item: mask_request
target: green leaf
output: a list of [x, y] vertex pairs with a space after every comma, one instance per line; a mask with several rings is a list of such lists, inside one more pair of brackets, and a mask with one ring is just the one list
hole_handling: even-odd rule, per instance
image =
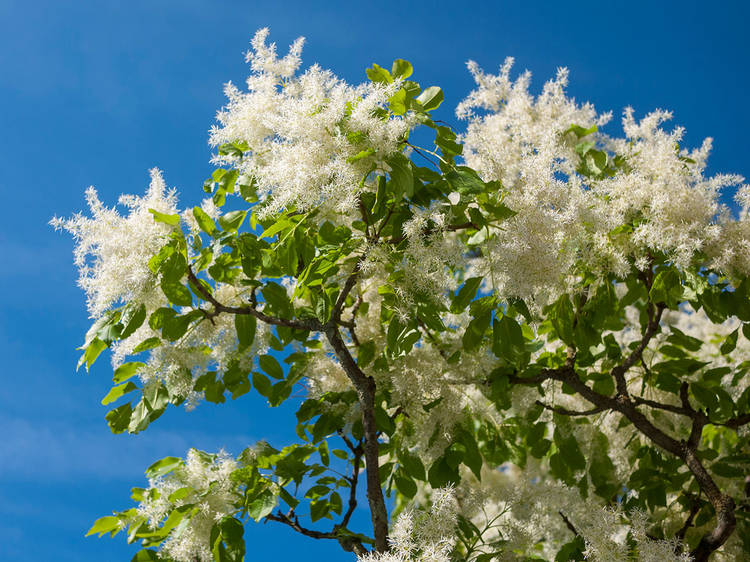
[[182, 499], [186, 498], [193, 490], [190, 486], [186, 486], [178, 489], [173, 492], [168, 496], [168, 500], [173, 503]]
[[145, 364], [141, 362], [129, 362], [121, 365], [114, 371], [113, 376], [113, 381], [118, 384], [123, 382], [135, 375], [139, 369], [145, 366]]
[[561, 547], [556, 556], [554, 562], [559, 562], [584, 561], [585, 559], [584, 554], [586, 547], [584, 539], [580, 536], [576, 536], [575, 538]]
[[311, 503], [310, 507], [310, 511], [311, 519], [314, 522], [319, 520], [328, 514], [330, 510], [330, 506], [329, 501], [325, 499], [322, 499]]
[[554, 432], [554, 441], [558, 448], [560, 454], [567, 467], [573, 471], [586, 469], [586, 460], [580, 448], [577, 440], [574, 435], [564, 435], [557, 427]]
[[132, 381], [113, 387], [101, 401], [101, 405], [106, 405], [110, 403], [114, 402], [124, 395], [138, 388]]
[[149, 383], [143, 390], [143, 397], [150, 409], [159, 412], [159, 414], [154, 416], [152, 419], [156, 419], [160, 413], [166, 407], [170, 399], [169, 393], [165, 385], [161, 383]]
[[589, 135], [598, 131], [596, 124], [587, 129], [573, 123], [566, 132], [573, 132], [579, 139], [585, 136]]
[[444, 99], [444, 95], [441, 89], [436, 86], [432, 86], [425, 89], [416, 99], [422, 106], [425, 110], [430, 111], [439, 107]]
[[475, 171], [468, 168], [461, 167], [451, 171], [445, 175], [445, 178], [453, 189], [462, 195], [475, 195], [483, 192], [485, 188], [485, 184], [478, 176]]
[[259, 240], [265, 238], [271, 238], [283, 230], [291, 227], [295, 225], [285, 217], [282, 217], [274, 223], [268, 228], [264, 230], [262, 234], [258, 238]]
[[243, 210], [235, 210], [227, 213], [219, 217], [218, 222], [222, 229], [228, 232], [237, 231], [243, 223], [248, 211]]
[[147, 314], [145, 305], [141, 304], [138, 306], [128, 306], [122, 315], [121, 322], [124, 327], [118, 338], [122, 340], [127, 338], [135, 332], [144, 322]]
[[239, 342], [238, 351], [243, 351], [251, 347], [255, 339], [257, 322], [255, 317], [248, 314], [235, 314], [234, 318], [235, 326]]
[[78, 363], [77, 368], [78, 368], [85, 363], [87, 372], [91, 366], [96, 360], [103, 350], [108, 348], [108, 345], [97, 337], [95, 337], [86, 348]]
[[191, 293], [186, 286], [176, 282], [166, 282], [163, 280], [160, 285], [164, 294], [171, 303], [180, 306], [191, 306], [193, 303], [193, 298]]
[[728, 354], [732, 352], [736, 347], [737, 342], [739, 333], [739, 328], [738, 328], [728, 335], [720, 347], [721, 354]]
[[261, 373], [253, 372], [252, 379], [252, 384], [261, 395], [267, 398], [271, 395], [271, 384], [269, 380], [266, 376]]
[[391, 188], [395, 195], [396, 201], [399, 201], [404, 193], [408, 196], [413, 195], [414, 183], [413, 174], [410, 160], [402, 152], [397, 152], [388, 157], [386, 161], [391, 168], [390, 176], [391, 182]]
[[393, 63], [391, 71], [391, 75], [395, 78], [405, 79], [411, 76], [413, 72], [413, 68], [410, 62], [403, 59], [396, 59]]
[[362, 150], [357, 154], [353, 156], [347, 158], [347, 163], [354, 163], [358, 161], [373, 155], [375, 152], [375, 148], [367, 148], [369, 149]]
[[132, 353], [135, 354], [152, 349], [161, 345], [161, 339], [158, 337], [150, 337], [140, 343], [134, 348]]
[[369, 341], [364, 342], [359, 346], [357, 356], [357, 363], [360, 368], [364, 368], [366, 366], [371, 362], [375, 355], [375, 343], [371, 340], [367, 340]]
[[156, 309], [152, 312], [148, 319], [148, 324], [152, 330], [160, 330], [168, 318], [172, 318], [177, 315], [177, 310], [164, 306]]
[[393, 435], [396, 429], [395, 423], [393, 421], [386, 411], [382, 406], [376, 406], [374, 413], [377, 427], [383, 431], [388, 435]]
[[674, 326], [669, 327], [671, 333], [666, 340], [673, 344], [684, 348], [689, 351], [696, 352], [701, 348], [703, 344], [702, 340], [685, 334]]
[[187, 261], [181, 252], [175, 252], [166, 259], [161, 265], [159, 270], [161, 274], [161, 282], [177, 283], [181, 281], [187, 270]]
[[197, 206], [193, 208], [193, 214], [197, 223], [201, 230], [213, 237], [218, 234], [218, 230], [213, 220], [201, 207]]
[[590, 446], [593, 450], [590, 454], [590, 460], [589, 473], [592, 482], [595, 488], [595, 493], [605, 499], [609, 499], [618, 492], [619, 488], [614, 465], [609, 456], [609, 442], [606, 436], [601, 432], [597, 431]]
[[101, 317], [96, 320], [86, 334], [84, 344], [78, 349], [86, 349], [96, 337], [101, 340], [107, 345], [119, 337], [122, 326], [119, 322], [121, 314], [120, 310], [105, 312]]
[[168, 473], [181, 466], [183, 462], [181, 458], [169, 456], [159, 460], [149, 466], [145, 472], [146, 476], [151, 479], [155, 479]]
[[244, 528], [239, 521], [231, 517], [226, 517], [214, 525], [212, 529], [209, 541], [212, 546], [212, 554], [215, 562], [243, 562], [245, 555]]
[[451, 312], [457, 314], [463, 311], [475, 297], [483, 279], [482, 277], [473, 277], [466, 280], [453, 299], [451, 303]]
[[185, 335], [191, 323], [197, 318], [202, 316], [202, 312], [195, 310], [183, 315], [176, 315], [165, 319], [162, 328], [162, 334], [163, 338], [169, 341], [176, 341]]
[[274, 378], [279, 379], [285, 378], [284, 377], [283, 369], [277, 360], [273, 356], [265, 354], [267, 355], [261, 355], [258, 359], [261, 368], [269, 375]]
[[690, 383], [690, 389], [697, 400], [710, 411], [713, 412], [719, 407], [719, 399], [715, 390], [706, 385], [696, 382]]
[[158, 562], [160, 559], [156, 551], [148, 549], [143, 549], [136, 553], [130, 562]]
[[105, 416], [105, 418], [112, 433], [117, 434], [121, 433], [127, 429], [130, 421], [133, 410], [130, 403], [126, 403], [108, 412]]
[[406, 104], [406, 91], [403, 89], [399, 89], [389, 100], [389, 108], [391, 112], [395, 115], [405, 115], [407, 107]]
[[366, 73], [369, 79], [373, 82], [387, 84], [393, 83], [393, 78], [388, 70], [385, 69], [374, 63], [371, 68], [366, 69]]
[[428, 474], [428, 481], [433, 488], [438, 488], [443, 487], [450, 483], [456, 484], [461, 480], [458, 472], [457, 467], [451, 467], [444, 455], [437, 459], [430, 468]]
[[257, 496], [248, 506], [248, 515], [258, 522], [272, 512], [278, 502], [278, 498], [270, 490], [266, 489]]
[[483, 341], [484, 335], [489, 327], [491, 319], [491, 311], [484, 311], [472, 319], [467, 327], [462, 339], [463, 345], [466, 351], [471, 351], [478, 348]]
[[151, 271], [155, 274], [158, 274], [165, 261], [171, 257], [177, 250], [173, 243], [168, 243], [160, 249], [160, 251], [149, 260], [148, 265]]
[[547, 311], [548, 317], [558, 336], [562, 341], [568, 345], [574, 345], [573, 336], [573, 327], [575, 315], [571, 302], [567, 295], [563, 294], [555, 303], [551, 305]]
[[425, 480], [425, 468], [420, 458], [415, 454], [407, 450], [401, 450], [398, 455], [399, 462], [410, 476], [418, 480]]
[[161, 222], [167, 224], [171, 226], [175, 226], [179, 225], [180, 219], [179, 214], [167, 214], [161, 213], [153, 209], [147, 209], [153, 215], [156, 222]]
[[670, 267], [659, 272], [654, 279], [652, 286], [649, 292], [649, 297], [652, 302], [659, 303], [665, 303], [668, 307], [672, 309], [676, 308], [680, 301], [683, 293], [679, 272], [674, 267]]
[[481, 480], [481, 469], [483, 464], [483, 460], [477, 444], [476, 439], [473, 433], [462, 428], [459, 428], [456, 433], [457, 440], [464, 448], [462, 462], [469, 467], [477, 479]]
[[524, 339], [520, 325], [513, 319], [508, 316], [504, 316], [493, 323], [493, 353], [499, 358], [505, 359], [508, 363], [517, 364], [523, 358], [525, 351], [525, 344]]
[[399, 471], [394, 476], [394, 481], [399, 492], [408, 498], [412, 498], [416, 495], [417, 491], [417, 486], [415, 482], [410, 478]]
[[100, 537], [107, 533], [114, 534], [121, 529], [119, 517], [114, 516], [105, 516], [96, 520], [93, 525], [88, 531], [85, 536], [87, 537], [97, 533]]

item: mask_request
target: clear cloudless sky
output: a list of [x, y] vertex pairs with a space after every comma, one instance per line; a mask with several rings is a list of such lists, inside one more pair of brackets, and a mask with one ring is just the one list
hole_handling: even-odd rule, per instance
[[[191, 413], [174, 407], [140, 436], [110, 435], [99, 401], [112, 384], [106, 357], [88, 373], [75, 371], [77, 351], [89, 322], [71, 256], [73, 240], [46, 225], [53, 215], [69, 216], [84, 207], [83, 190], [96, 185], [104, 202], [113, 205], [120, 193], [142, 193], [148, 182], [148, 168], [160, 166], [169, 185], [179, 187], [182, 207], [199, 202], [202, 182], [210, 173], [207, 132], [224, 100], [222, 86], [228, 79], [241, 84], [247, 72], [242, 56], [254, 31], [268, 25], [281, 53], [299, 35], [307, 36], [303, 65], [318, 62], [352, 83], [365, 80], [364, 69], [374, 61], [388, 67], [394, 58], [410, 59], [416, 70], [414, 78], [425, 86], [439, 84], [446, 92], [441, 118], [455, 122], [453, 107], [473, 86], [464, 62], [473, 58], [488, 71], [495, 71], [507, 55], [516, 57], [516, 70], [531, 69], [536, 92], [560, 65], [571, 68], [569, 93], [617, 116], [607, 130], [618, 134], [621, 108], [632, 104], [638, 116], [658, 107], [674, 110], [675, 122], [687, 127], [686, 146], [697, 146], [707, 135], [716, 139], [709, 172], [731, 172], [750, 176], [746, 145], [750, 121], [747, 108], [750, 51], [747, 32], [747, 2], [576, 1], [572, 2], [390, 2], [264, 2], [217, 0], [134, 0], [128, 1], [0, 0], [0, 316], [0, 559], [4, 561], [128, 561], [136, 549], [122, 538], [83, 538], [94, 518], [131, 506], [129, 487], [146, 485], [143, 470], [157, 458], [184, 454], [189, 447], [237, 452], [260, 437], [281, 445], [293, 439], [293, 409], [269, 409], [263, 400], [249, 395], [226, 405], [203, 404]], [[322, 544], [271, 523], [247, 526], [248, 560], [351, 560], [334, 544]]]

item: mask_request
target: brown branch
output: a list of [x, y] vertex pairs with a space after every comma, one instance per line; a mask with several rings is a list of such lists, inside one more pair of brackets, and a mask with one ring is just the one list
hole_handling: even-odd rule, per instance
[[324, 532], [306, 528], [301, 526], [297, 517], [293, 515], [286, 515], [280, 511], [276, 514], [272, 513], [266, 516], [266, 520], [275, 521], [287, 525], [299, 533], [305, 536], [317, 539], [326, 539], [337, 540], [344, 549], [349, 552], [353, 551], [358, 555], [363, 555], [368, 552], [358, 538], [342, 534], [336, 530], [329, 532]]
[[395, 206], [391, 206], [386, 216], [383, 220], [378, 230], [375, 235], [374, 240], [375, 242], [379, 239], [382, 232], [385, 227], [389, 221], [395, 209]]
[[188, 278], [202, 298], [215, 307], [213, 312], [203, 311], [209, 319], [221, 313], [225, 313], [241, 315], [250, 315], [263, 322], [270, 325], [283, 326], [295, 329], [314, 331], [322, 331], [323, 326], [317, 319], [290, 320], [269, 316], [255, 309], [255, 303], [251, 306], [236, 307], [223, 305], [205, 288], [192, 270], [188, 264], [187, 272]]
[[415, 152], [421, 156], [426, 160], [432, 164], [437, 170], [440, 170], [440, 166], [437, 164], [430, 158], [424, 154], [422, 150], [418, 147], [412, 144], [407, 141], [404, 141], [406, 145], [410, 146]]
[[563, 520], [566, 526], [576, 537], [580, 536], [580, 535], [575, 527], [565, 514], [561, 511], [557, 511]]
[[692, 419], [691, 433], [687, 441], [678, 441], [657, 427], [642, 413], [637, 409], [637, 404], [626, 395], [618, 393], [614, 398], [594, 391], [579, 378], [574, 369], [566, 366], [562, 368], [545, 370], [532, 377], [509, 376], [510, 381], [520, 384], [537, 384], [549, 379], [565, 383], [596, 407], [617, 411], [623, 415], [644, 435], [661, 448], [681, 459], [686, 465], [716, 512], [716, 525], [713, 530], [704, 535], [696, 548], [691, 554], [696, 562], [705, 562], [713, 551], [722, 546], [733, 532], [736, 526], [735, 509], [735, 502], [730, 496], [723, 494], [700, 460], [697, 450], [704, 425], [710, 421], [702, 411], [694, 411], [689, 415]]
[[378, 433], [375, 418], [375, 383], [373, 378], [368, 376], [359, 368], [345, 344], [337, 327], [330, 324], [326, 326], [325, 333], [345, 372], [353, 384], [358, 395], [361, 408], [364, 434], [364, 454], [366, 470], [367, 496], [370, 508], [375, 540], [375, 549], [379, 552], [384, 552], [388, 550], [388, 516], [380, 483], [379, 470], [379, 452]]
[[627, 385], [625, 374], [634, 364], [641, 360], [644, 351], [648, 344], [659, 329], [659, 323], [663, 312], [666, 307], [663, 302], [654, 306], [649, 302], [648, 309], [648, 315], [649, 319], [641, 340], [638, 345], [623, 362], [623, 363], [612, 369], [611, 373], [616, 382], [617, 395], [628, 397]]
[[742, 426], [750, 423], [750, 413], [746, 413], [729, 419], [724, 422], [711, 422], [712, 424], [725, 426], [735, 430]]
[[567, 409], [546, 404], [541, 401], [537, 400], [535, 403], [541, 406], [546, 409], [558, 414], [568, 416], [584, 416], [596, 414], [602, 412], [607, 409], [602, 407], [597, 406], [591, 409], [583, 411], [575, 411]]
[[702, 506], [699, 500], [699, 497], [691, 497], [691, 506], [690, 511], [686, 520], [682, 527], [679, 529], [675, 535], [675, 538], [682, 542], [689, 528], [693, 525], [693, 521], [695, 517], [700, 510]]
[[689, 387], [688, 383], [683, 381], [680, 387], [679, 395], [682, 405], [685, 410], [694, 414], [695, 410], [690, 403], [688, 393]]
[[508, 375], [509, 380], [511, 383], [527, 385], [536, 385], [551, 379], [554, 380], [560, 380], [557, 375], [564, 369], [544, 369], [537, 374], [532, 376], [523, 377], [515, 375]]
[[633, 396], [632, 399], [636, 405], [641, 405], [656, 409], [659, 409], [690, 417], [693, 415], [693, 411], [688, 410], [683, 407], [669, 404], [666, 404], [647, 399], [637, 396]]
[[352, 471], [352, 476], [348, 479], [350, 483], [350, 494], [348, 502], [348, 508], [342, 520], [335, 528], [346, 527], [357, 505], [356, 494], [361, 459], [364, 453], [361, 442], [354, 446], [345, 434], [341, 431], [339, 434], [353, 453], [354, 457], [352, 461], [353, 466]]

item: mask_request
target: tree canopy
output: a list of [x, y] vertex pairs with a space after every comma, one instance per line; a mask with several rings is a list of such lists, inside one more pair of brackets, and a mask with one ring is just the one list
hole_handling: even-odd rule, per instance
[[[91, 213], [52, 221], [76, 238], [75, 259], [93, 323], [85, 338], [79, 365], [88, 369], [105, 349], [111, 352], [114, 385], [101, 403], [114, 406], [105, 418], [113, 433], [145, 431], [169, 406], [207, 407], [257, 391], [272, 407], [291, 400], [296, 406], [296, 442], [250, 444], [239, 456], [191, 449], [184, 458], [166, 457], [147, 468], [148, 488], [133, 488], [135, 506], [98, 519], [88, 534], [124, 534], [144, 547], [133, 560], [236, 561], [245, 559], [244, 526], [251, 520], [272, 522], [353, 553], [360, 562], [533, 560], [668, 561], [746, 559], [750, 547], [750, 188], [736, 175], [705, 175], [710, 139], [692, 151], [680, 146], [683, 128], [665, 129], [670, 113], [658, 110], [638, 120], [630, 108], [622, 113], [623, 137], [606, 132], [611, 116], [566, 96], [567, 70], [561, 69], [536, 97], [529, 92], [530, 73], [511, 78], [512, 58], [494, 76], [469, 63], [477, 87], [455, 109], [461, 128], [432, 117], [445, 98], [440, 87], [419, 85], [407, 60], [366, 69], [367, 82], [352, 86], [316, 64], [301, 72], [301, 38], [281, 58], [263, 29], [253, 38], [246, 89], [226, 84], [227, 101], [210, 133], [216, 169], [203, 184], [203, 204], [184, 211], [156, 168], [146, 194], [121, 196], [121, 210], [103, 205], [93, 187], [86, 192]], [[350, 523], [356, 509], [367, 509], [372, 525], [361, 530]], [[736, 207], [721, 202], [722, 190], [734, 190]]]

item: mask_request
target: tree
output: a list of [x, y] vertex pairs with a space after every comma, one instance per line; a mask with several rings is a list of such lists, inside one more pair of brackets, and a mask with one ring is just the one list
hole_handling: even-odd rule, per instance
[[[227, 84], [228, 103], [210, 134], [217, 168], [202, 187], [208, 195], [201, 206], [181, 212], [157, 169], [145, 196], [122, 196], [125, 215], [102, 205], [92, 187], [86, 194], [92, 215], [52, 220], [77, 238], [76, 259], [93, 321], [79, 363], [88, 369], [104, 349], [111, 349], [115, 384], [102, 403], [124, 401], [105, 416], [112, 432], [142, 432], [171, 405], [225, 402], [255, 390], [276, 407], [302, 387], [296, 418], [297, 443], [256, 443], [237, 457], [190, 450], [185, 458], [165, 457], [148, 468], [149, 487], [132, 490], [137, 506], [97, 520], [88, 534], [126, 534], [145, 546], [133, 560], [243, 560], [243, 526], [250, 519], [275, 522], [314, 539], [332, 540], [362, 561], [441, 560], [737, 560], [750, 553], [750, 377], [750, 188], [734, 175], [704, 176], [710, 140], [693, 152], [679, 147], [683, 129], [664, 130], [669, 113], [658, 110], [637, 122], [630, 108], [623, 113], [623, 139], [599, 132], [611, 117], [566, 97], [567, 72], [562, 69], [537, 98], [528, 93], [529, 73], [512, 80], [510, 58], [494, 76], [468, 64], [478, 86], [456, 109], [467, 128], [461, 133], [430, 115], [443, 101], [443, 91], [411, 81], [412, 66], [405, 60], [367, 69], [368, 83], [353, 87], [316, 65], [300, 73], [301, 39], [280, 59], [263, 29], [253, 38], [247, 92]], [[362, 487], [373, 526], [359, 533], [350, 526]], [[735, 186], [738, 215], [719, 201], [720, 189]]]

